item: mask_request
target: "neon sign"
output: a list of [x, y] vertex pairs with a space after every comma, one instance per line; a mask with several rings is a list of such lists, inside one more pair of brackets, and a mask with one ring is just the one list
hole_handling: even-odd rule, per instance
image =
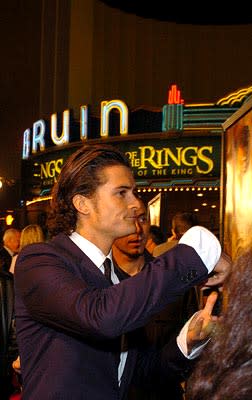
[[[184, 102], [176, 85], [172, 85], [168, 95], [168, 105], [163, 106], [163, 119], [162, 130], [166, 131], [170, 129], [182, 129], [183, 117], [183, 108], [181, 108]], [[121, 100], [101, 101], [100, 123], [100, 138], [107, 138], [109, 134], [109, 119], [111, 111], [115, 109], [119, 112], [120, 122], [120, 135], [128, 135], [128, 106]], [[45, 141], [46, 125], [44, 120], [40, 119], [33, 124], [32, 133], [30, 129], [26, 129], [23, 135], [23, 144], [22, 159], [24, 160], [29, 158], [31, 151], [33, 155], [40, 151], [41, 152], [45, 151], [46, 146]], [[61, 146], [69, 143], [70, 133], [70, 114], [69, 110], [65, 110], [63, 113], [62, 133], [58, 136], [57, 129], [57, 114], [55, 113], [51, 115], [51, 142], [57, 146]], [[80, 140], [83, 141], [87, 140], [88, 132], [88, 106], [83, 104], [80, 108]], [[172, 114], [178, 115], [174, 107], [180, 107], [179, 113], [179, 118], [171, 118]], [[167, 119], [172, 122], [167, 123]]]
[[[120, 135], [127, 135], [128, 131], [128, 107], [122, 100], [112, 100], [110, 101], [102, 101], [101, 106], [101, 118], [100, 137], [108, 137], [109, 131], [109, 120], [110, 112], [114, 109], [119, 110], [120, 120]], [[38, 151], [43, 152], [46, 147], [45, 143], [46, 125], [44, 120], [38, 120], [33, 124], [32, 135], [32, 140], [31, 137], [31, 129], [26, 129], [23, 135], [23, 146], [22, 159], [28, 159], [30, 155], [31, 141], [32, 143], [32, 154], [36, 154]], [[63, 113], [63, 129], [59, 136], [57, 132], [57, 114], [55, 113], [51, 115], [51, 141], [57, 146], [61, 146], [69, 143], [70, 133], [70, 111], [66, 109]], [[88, 124], [88, 108], [85, 104], [80, 107], [80, 140], [84, 142], [87, 138]]]
[[[238, 108], [233, 105], [234, 102], [241, 101], [252, 91], [252, 87], [242, 89], [220, 100], [215, 104], [211, 103], [207, 104], [198, 104], [184, 105], [184, 100], [181, 96], [181, 92], [176, 85], [172, 85], [168, 92], [168, 103], [162, 107], [162, 132], [167, 132], [173, 130], [180, 131], [190, 129], [207, 129], [212, 128], [222, 130], [221, 124]], [[119, 132], [120, 136], [126, 136], [128, 133], [128, 106], [121, 100], [116, 99], [114, 100], [101, 102], [100, 121], [100, 138], [107, 138], [109, 135], [110, 112], [115, 109], [119, 114], [120, 125], [119, 126]], [[32, 129], [26, 129], [23, 135], [23, 142], [22, 159], [27, 160], [30, 156], [40, 152], [44, 152], [49, 145], [46, 139], [46, 122], [41, 119], [34, 123]], [[51, 129], [49, 141], [54, 145], [58, 147], [69, 144], [70, 140], [70, 110], [64, 110], [62, 120], [62, 131], [59, 135], [57, 127], [57, 113], [51, 114]], [[83, 142], [88, 139], [88, 105], [80, 105], [80, 114], [79, 139]]]

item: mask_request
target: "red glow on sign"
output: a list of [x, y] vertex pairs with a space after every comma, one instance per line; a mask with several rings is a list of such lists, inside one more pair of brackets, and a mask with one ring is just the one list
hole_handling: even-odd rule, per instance
[[168, 104], [184, 104], [184, 99], [181, 98], [181, 92], [182, 91], [178, 90], [177, 85], [172, 85], [171, 88], [168, 93]]

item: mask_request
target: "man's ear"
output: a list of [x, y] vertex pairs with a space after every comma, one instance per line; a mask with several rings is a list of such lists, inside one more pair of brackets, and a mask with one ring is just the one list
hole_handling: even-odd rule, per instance
[[177, 239], [177, 236], [175, 231], [172, 227], [171, 229], [172, 235], [174, 238], [175, 239]]
[[80, 194], [75, 194], [72, 200], [74, 206], [79, 213], [84, 214], [88, 214], [89, 212], [88, 202], [86, 197]]

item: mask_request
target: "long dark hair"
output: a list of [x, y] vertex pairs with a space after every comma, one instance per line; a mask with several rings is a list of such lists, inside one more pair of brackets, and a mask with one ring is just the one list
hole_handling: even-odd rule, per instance
[[251, 248], [244, 251], [234, 263], [229, 277], [225, 284], [227, 295], [227, 306], [223, 314], [223, 318], [220, 323], [215, 335], [203, 353], [187, 383], [187, 395], [186, 399], [191, 400], [248, 400], [252, 399], [252, 297], [251, 293], [252, 285], [252, 252]]
[[75, 229], [77, 220], [77, 211], [73, 205], [72, 200], [76, 194], [81, 194], [85, 196], [90, 197], [94, 194], [97, 188], [103, 181], [102, 171], [105, 167], [113, 165], [123, 165], [131, 169], [129, 160], [124, 154], [114, 147], [110, 145], [84, 145], [70, 156], [63, 166], [59, 176], [52, 190], [51, 210], [49, 214], [47, 222], [49, 234], [53, 236], [61, 232], [69, 234]]

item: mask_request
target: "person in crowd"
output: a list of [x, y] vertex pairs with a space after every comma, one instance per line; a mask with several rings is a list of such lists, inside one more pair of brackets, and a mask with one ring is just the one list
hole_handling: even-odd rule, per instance
[[12, 258], [18, 251], [19, 250], [20, 240], [20, 231], [17, 229], [13, 228], [10, 228], [6, 229], [3, 235], [3, 245], [1, 249], [0, 250], [0, 270], [8, 272], [11, 264]]
[[[146, 243], [149, 237], [150, 223], [148, 218], [146, 206], [143, 201], [139, 199], [139, 209], [137, 210], [135, 223], [136, 227], [135, 233], [116, 239], [112, 246], [112, 258], [116, 273], [120, 280], [133, 276], [140, 272], [144, 267], [147, 262], [154, 259], [146, 249]], [[135, 333], [135, 345], [141, 346], [142, 349], [153, 347], [160, 349], [167, 343], [173, 335], [178, 334], [184, 323], [195, 312], [199, 310], [196, 305], [194, 310], [190, 308], [191, 314], [187, 313], [189, 306], [184, 304], [184, 297], [181, 295], [176, 302], [167, 305], [165, 309], [159, 313], [154, 315], [150, 321], [142, 328], [139, 328]], [[182, 382], [185, 377], [174, 376], [163, 385], [157, 384], [154, 379], [154, 384], [149, 380], [145, 382], [141, 382], [139, 385], [135, 384], [133, 375], [133, 384], [131, 385], [127, 399], [131, 400], [135, 399], [140, 400], [156, 400], [166, 399], [169, 392], [169, 397], [173, 400], [183, 400], [183, 393]], [[133, 341], [133, 334], [130, 339]]]
[[232, 271], [223, 284], [227, 299], [219, 320], [215, 334], [198, 360], [194, 370], [188, 382], [186, 399], [190, 400], [218, 400], [222, 399], [235, 400], [247, 400], [252, 398], [252, 387], [251, 383], [252, 369], [252, 327], [251, 298], [252, 272], [252, 251], [250, 247], [243, 250], [233, 263]]
[[[19, 251], [26, 246], [33, 243], [37, 243], [44, 242], [45, 238], [43, 230], [40, 225], [36, 224], [30, 224], [26, 226], [21, 230], [20, 242]], [[21, 388], [22, 382], [21, 370], [20, 361], [20, 356], [19, 356], [13, 361], [12, 366], [14, 371], [16, 372], [20, 388]], [[12, 257], [12, 260], [10, 268], [10, 273], [14, 274], [15, 266], [18, 254], [18, 253]]]
[[156, 246], [157, 246], [164, 242], [165, 238], [165, 237], [160, 227], [161, 226], [154, 225], [150, 225], [149, 229], [149, 233], [148, 238], [146, 244], [146, 248], [151, 255], [153, 255], [153, 252]]
[[166, 242], [162, 243], [158, 246], [156, 246], [153, 252], [153, 254], [155, 257], [160, 255], [166, 251], [167, 251], [176, 245], [184, 233], [190, 228], [199, 224], [198, 219], [196, 214], [192, 212], [186, 212], [180, 211], [182, 212], [178, 212], [173, 216], [172, 221], [172, 235], [168, 238]]
[[135, 219], [136, 231], [129, 235], [121, 237], [117, 239], [113, 242], [112, 250], [112, 254], [113, 264], [116, 269], [117, 276], [118, 274], [120, 278], [125, 278], [136, 275], [137, 273], [141, 271], [145, 264], [153, 260], [153, 256], [150, 254], [146, 248], [146, 244], [149, 234], [150, 224], [148, 219], [146, 207], [141, 199], [139, 199], [139, 203]]
[[14, 375], [12, 367], [12, 363], [18, 355], [18, 350], [16, 341], [15, 330], [14, 307], [14, 294], [13, 277], [11, 273], [4, 271], [0, 271], [0, 305], [1, 303], [0, 312], [0, 386], [0, 400], [8, 400], [13, 393], [18, 389], [14, 384]]
[[222, 261], [221, 247], [217, 238], [205, 228], [198, 226], [192, 228], [181, 238], [178, 246], [149, 263], [136, 275], [120, 282], [114, 271], [112, 262], [110, 279], [108, 279], [108, 264], [111, 259], [111, 248], [115, 239], [135, 232], [135, 223], [139, 202], [136, 193], [136, 186], [128, 158], [114, 146], [93, 144], [83, 146], [72, 154], [64, 164], [52, 191], [51, 214], [48, 224], [51, 238], [48, 242], [26, 246], [19, 254], [15, 270], [15, 304], [18, 346], [20, 355], [24, 399], [84, 399], [103, 400], [124, 399], [134, 373], [145, 380], [154, 375], [161, 381], [178, 371], [186, 369], [190, 358], [197, 356], [196, 344], [208, 339], [214, 320], [210, 314], [217, 296], [211, 295], [205, 308], [188, 323], [173, 342], [167, 344], [160, 352], [144, 351], [131, 345], [130, 341], [124, 341], [125, 335], [146, 324], [155, 313], [159, 312], [191, 286], [208, 280], [208, 275], [214, 270], [216, 282], [223, 280], [229, 269]]
[[[28, 225], [22, 229], [20, 237], [20, 242], [19, 251], [25, 246], [32, 243], [36, 243], [43, 242], [45, 239], [44, 233], [40, 225], [36, 224], [30, 224]], [[9, 271], [14, 274], [14, 272], [16, 261], [18, 254], [18, 253], [12, 257], [12, 259]]]

